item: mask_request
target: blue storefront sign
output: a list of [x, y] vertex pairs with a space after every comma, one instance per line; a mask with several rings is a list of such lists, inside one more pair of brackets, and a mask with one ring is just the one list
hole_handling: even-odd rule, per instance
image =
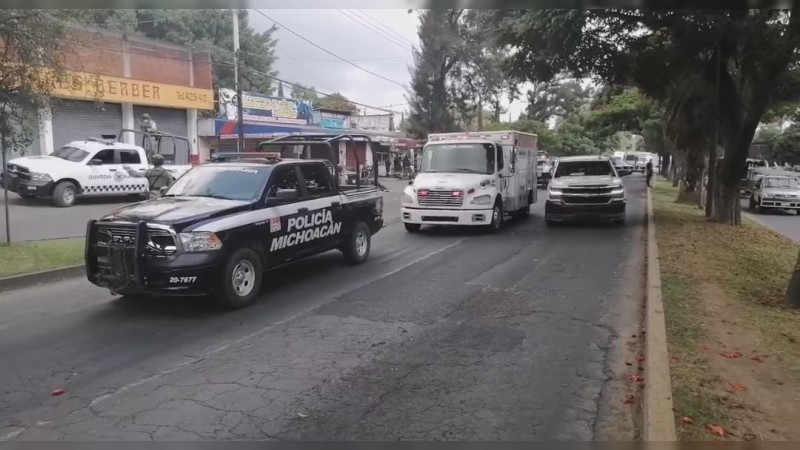
[[[297, 99], [276, 97], [250, 93], [242, 93], [242, 108], [243, 120], [249, 122], [263, 122], [279, 124], [307, 125], [312, 123], [313, 117], [313, 107], [311, 102]], [[237, 120], [237, 105], [236, 92], [231, 89], [220, 88], [218, 100], [219, 108], [219, 114], [218, 118], [233, 121]]]
[[336, 118], [322, 117], [320, 120], [320, 125], [325, 128], [330, 129], [348, 129], [347, 125], [344, 119], [340, 118]]

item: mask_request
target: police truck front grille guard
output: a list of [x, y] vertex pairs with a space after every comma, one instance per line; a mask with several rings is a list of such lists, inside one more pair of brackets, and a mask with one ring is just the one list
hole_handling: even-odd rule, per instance
[[145, 222], [127, 224], [126, 233], [119, 233], [121, 225], [103, 223], [93, 219], [87, 224], [86, 259], [86, 274], [90, 282], [116, 291], [120, 291], [131, 288], [140, 288], [144, 283], [139, 269], [145, 254], [145, 244], [147, 240], [147, 226]]

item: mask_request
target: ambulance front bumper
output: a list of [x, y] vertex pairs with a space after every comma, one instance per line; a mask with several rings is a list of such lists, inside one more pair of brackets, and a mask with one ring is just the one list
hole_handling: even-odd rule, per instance
[[427, 225], [462, 225], [469, 226], [490, 225], [492, 218], [492, 209], [437, 209], [423, 208], [401, 207], [401, 218], [404, 223]]

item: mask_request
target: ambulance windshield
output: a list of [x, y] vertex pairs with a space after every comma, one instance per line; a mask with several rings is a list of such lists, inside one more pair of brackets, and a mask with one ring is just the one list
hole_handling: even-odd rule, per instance
[[494, 146], [490, 144], [470, 143], [456, 143], [454, 144], [430, 144], [425, 147], [422, 157], [421, 172], [466, 173], [493, 174], [495, 170]]
[[169, 197], [183, 196], [198, 197], [206, 197], [222, 199], [246, 201], [254, 200], [261, 196], [272, 167], [251, 167], [218, 165], [220, 166], [197, 166], [178, 179], [168, 190], [164, 196]]

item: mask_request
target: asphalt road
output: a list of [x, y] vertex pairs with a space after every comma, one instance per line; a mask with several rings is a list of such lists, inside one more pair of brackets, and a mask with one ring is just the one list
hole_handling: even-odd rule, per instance
[[745, 215], [764, 226], [795, 241], [800, 242], [800, 212], [795, 212], [787, 210], [769, 210], [765, 212], [755, 212], [749, 211], [749, 204], [748, 199], [742, 199], [741, 204], [742, 210]]
[[[137, 200], [132, 198], [120, 197], [79, 199], [74, 206], [67, 208], [54, 207], [51, 202], [44, 199], [25, 201], [15, 193], [9, 192], [8, 198], [11, 238], [13, 242], [32, 240], [64, 238], [84, 236], [86, 231], [86, 224], [90, 219], [98, 218], [119, 207]], [[5, 240], [6, 232], [6, 224], [4, 218], [0, 215], [0, 237]], [[5, 205], [2, 189], [0, 189], [0, 214]]]
[[[260, 303], [246, 310], [225, 313], [208, 301], [193, 299], [158, 299], [142, 301], [114, 297], [78, 278], [0, 294], [0, 440], [203, 440], [230, 439], [354, 440], [543, 440], [634, 439], [636, 407], [622, 401], [631, 392], [638, 400], [641, 390], [629, 381], [640, 317], [645, 203], [643, 176], [626, 177], [629, 193], [627, 226], [544, 226], [541, 200], [530, 218], [510, 223], [501, 234], [490, 235], [468, 230], [440, 228], [409, 235], [399, 222], [399, 192], [386, 193], [387, 226], [375, 236], [369, 262], [356, 268], [344, 265], [339, 252], [329, 252], [271, 273]], [[52, 389], [65, 389], [64, 395], [51, 396]]]

